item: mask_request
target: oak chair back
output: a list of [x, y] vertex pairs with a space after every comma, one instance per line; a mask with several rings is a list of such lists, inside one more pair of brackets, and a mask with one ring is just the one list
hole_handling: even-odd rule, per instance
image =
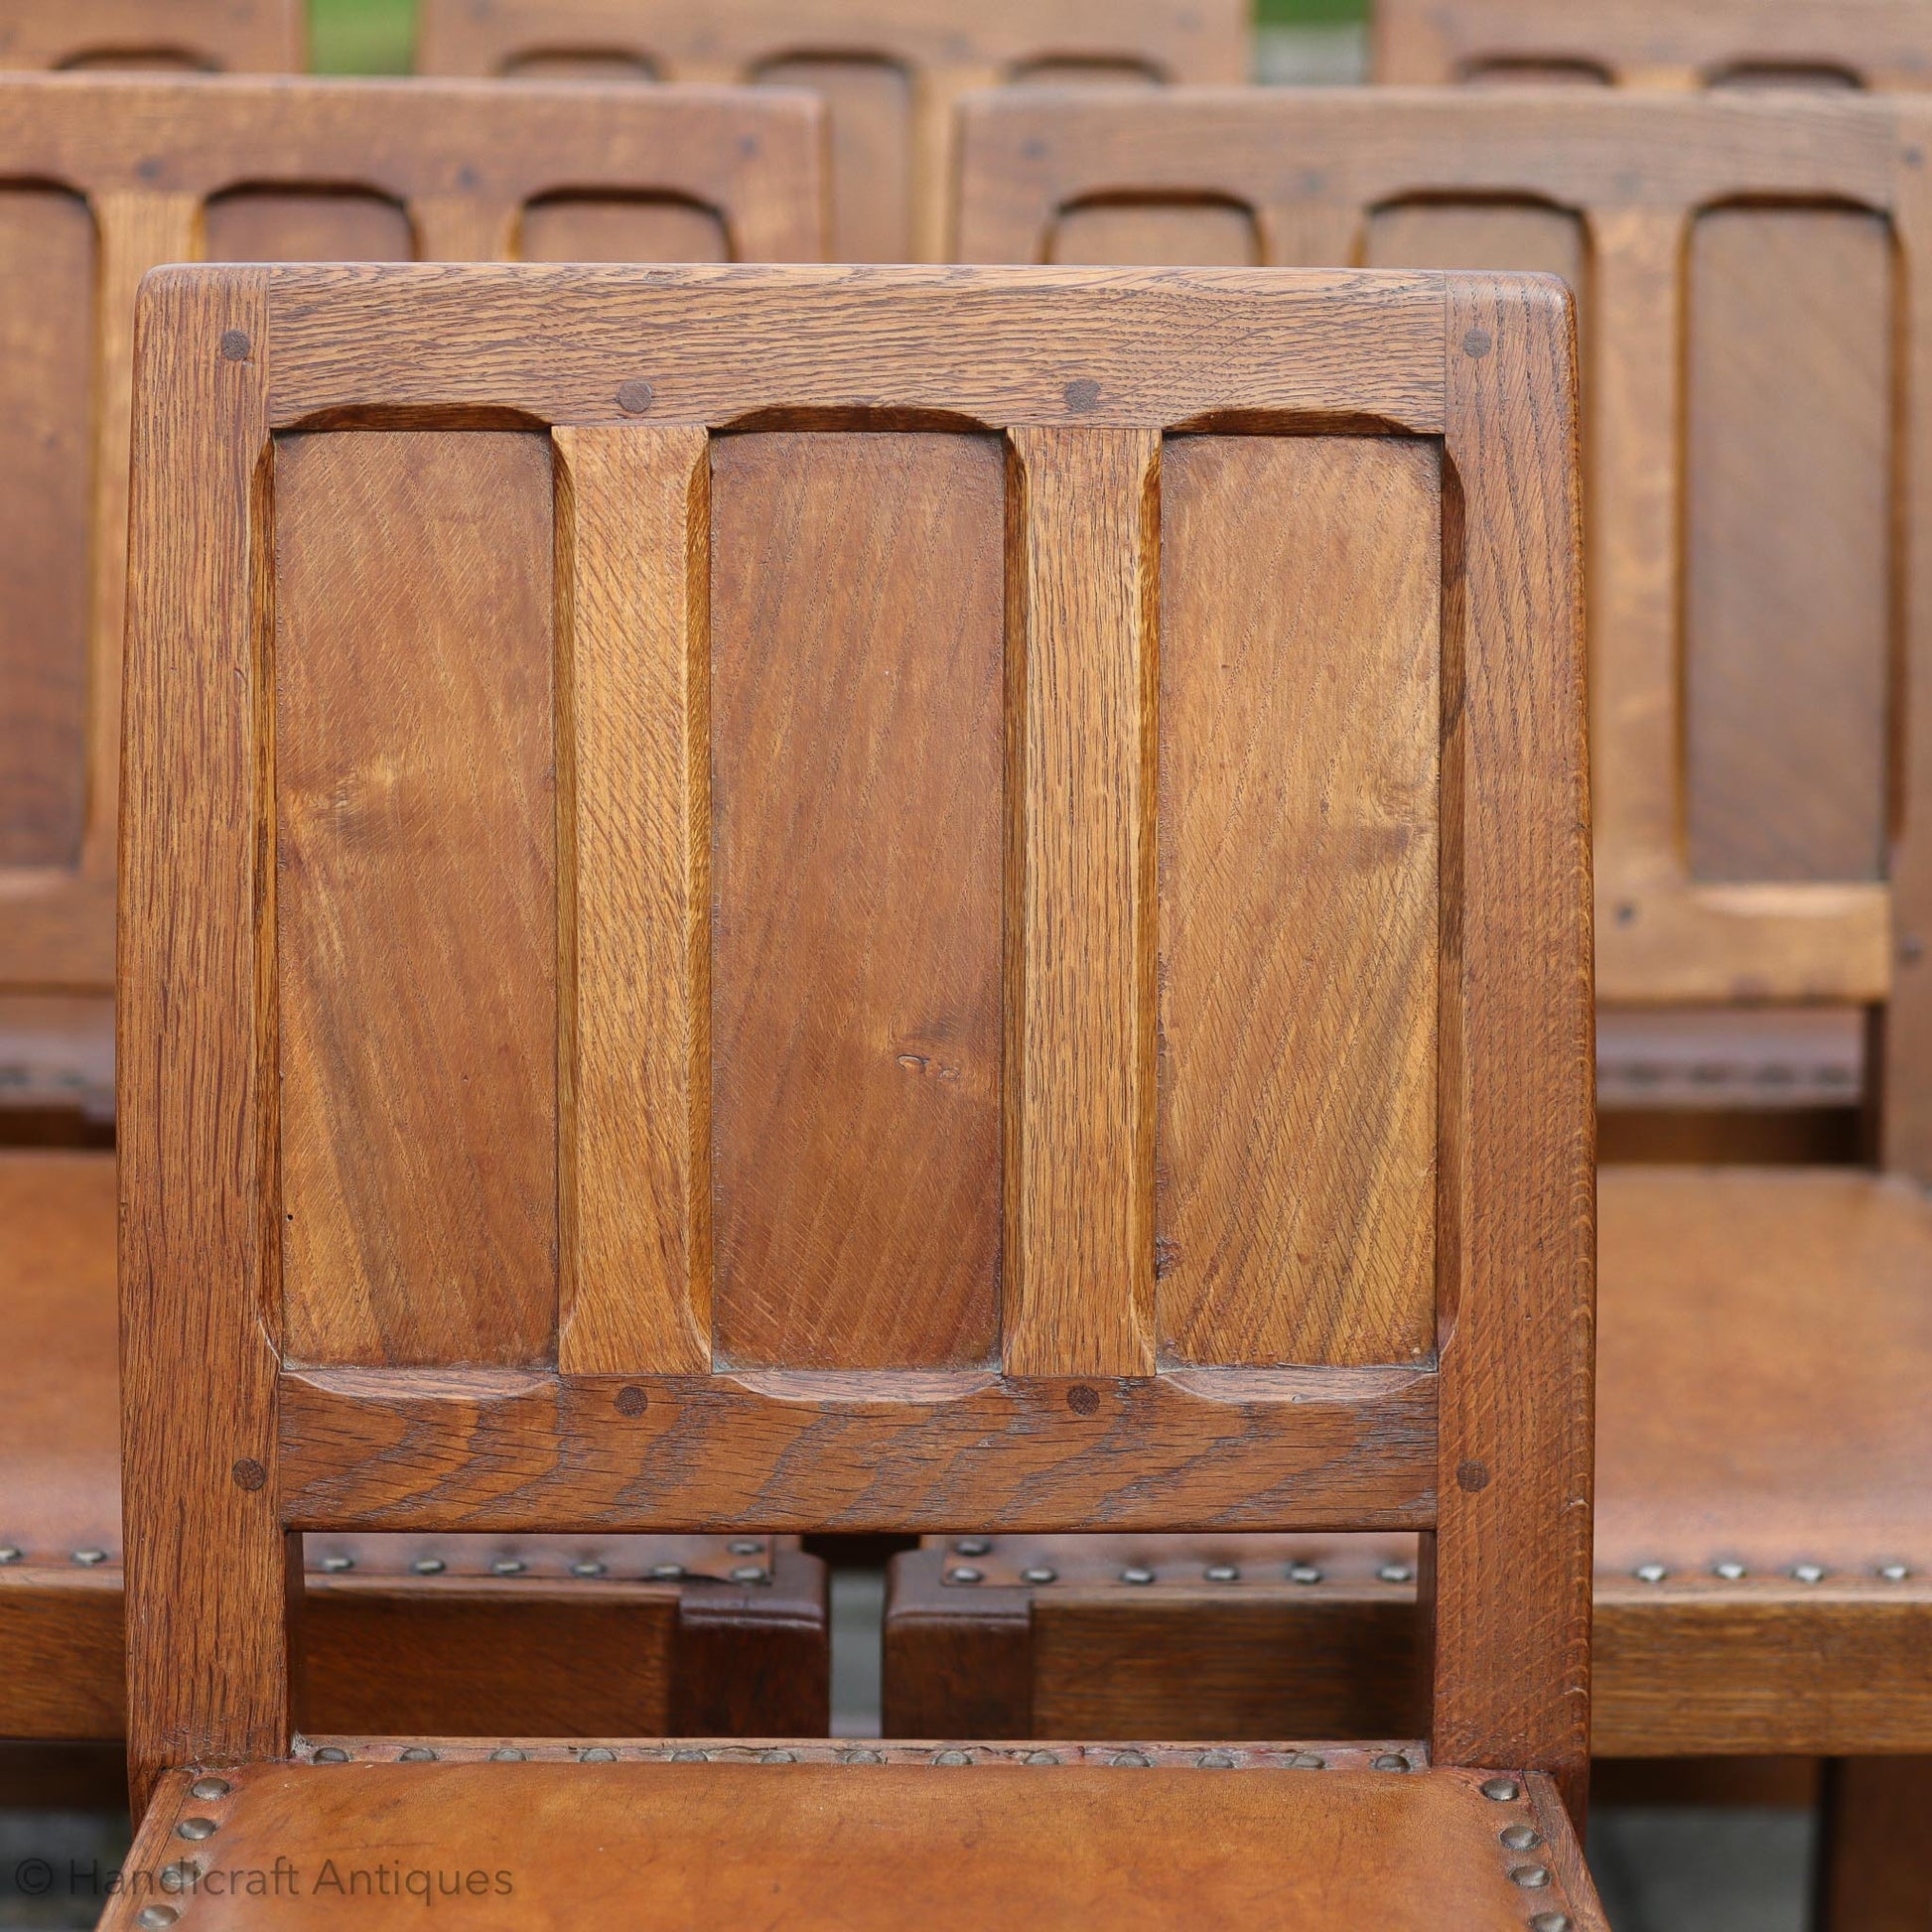
[[289, 1749], [287, 1539], [301, 1529], [1402, 1527], [1430, 1535], [1438, 1759], [1580, 1772], [1587, 1738], [1592, 1205], [1587, 881], [1570, 302], [1554, 281], [1495, 277], [768, 269], [171, 269], [142, 304], [121, 933], [127, 1560], [136, 1772]]
[[129, 70], [156, 69], [184, 71], [299, 72], [306, 67], [306, 0], [9, 0], [4, 19], [0, 19], [0, 69]]
[[1503, 266], [1561, 272], [1581, 290], [1588, 478], [1598, 999], [1627, 1007], [1824, 1006], [1884, 1011], [1878, 1078], [1887, 1164], [1932, 1180], [1932, 849], [1917, 798], [1932, 752], [1930, 527], [1916, 482], [1932, 464], [1932, 331], [1897, 326], [1932, 305], [1927, 190], [1932, 114], [1912, 103], [1577, 93], [1178, 91], [1142, 103], [1118, 94], [1031, 99], [1016, 90], [968, 103], [963, 138], [962, 255], [968, 260]]
[[1244, 82], [1250, 71], [1249, 0], [986, 0], [963, 6], [951, 0], [423, 0], [417, 66], [428, 73], [722, 81], [812, 86], [832, 107], [833, 259], [860, 261], [944, 260], [952, 188], [954, 103], [968, 89], [1032, 78], [1149, 82]]
[[1835, 89], [1915, 90], [1932, 87], [1932, 16], [1920, 0], [1375, 0], [1373, 36], [1375, 78], [1391, 84], [1523, 83], [1629, 86], [1680, 90], [1800, 86]]
[[152, 266], [181, 259], [818, 258], [822, 243], [819, 106], [800, 95], [668, 89], [642, 100], [622, 90], [438, 83], [14, 76], [0, 83], [0, 1027], [9, 1044], [5, 1098], [69, 1103], [98, 1087], [110, 1052], [116, 806], [132, 330], [137, 284]]

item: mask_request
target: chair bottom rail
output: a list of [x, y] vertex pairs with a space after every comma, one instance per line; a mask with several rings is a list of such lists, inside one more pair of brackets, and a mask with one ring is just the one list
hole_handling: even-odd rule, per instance
[[1393, 1775], [1430, 1770], [1430, 1750], [1423, 1740], [1247, 1742], [958, 1740], [672, 1738], [660, 1739], [403, 1738], [301, 1735], [294, 1740], [292, 1760], [309, 1764], [417, 1762], [676, 1763], [905, 1765], [951, 1768], [969, 1765], [1046, 1767], [1054, 1764], [1093, 1767], [1374, 1771]]

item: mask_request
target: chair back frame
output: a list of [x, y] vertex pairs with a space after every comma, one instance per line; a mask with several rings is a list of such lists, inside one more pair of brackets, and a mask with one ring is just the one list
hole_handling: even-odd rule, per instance
[[[164, 270], [141, 302], [120, 937], [122, 1270], [132, 1761], [138, 1788], [164, 1766], [281, 1756], [291, 1748], [291, 1537], [304, 1530], [1411, 1528], [1428, 1534], [1437, 1760], [1583, 1775], [1587, 1735], [1593, 1212], [1588, 896], [1571, 300], [1547, 277], [947, 270], [248, 267]], [[1338, 1076], [1415, 1099], [1397, 1128], [1362, 1129], [1352, 1100], [1291, 1140], [1332, 1155], [1352, 1190], [1322, 1256], [1215, 1302], [1195, 1253], [1173, 1248], [1180, 1102], [1222, 1086], [1185, 1009], [1166, 820], [1218, 792], [1171, 769], [1203, 700], [1177, 680], [1214, 657], [1158, 641], [1221, 576], [1162, 555], [1206, 466], [1268, 460], [1322, 487], [1373, 465], [1366, 504], [1407, 503], [1400, 540], [1347, 564], [1414, 619], [1351, 618], [1409, 667], [1340, 678], [1358, 719], [1373, 687], [1411, 723], [1423, 831], [1346, 837], [1335, 897], [1311, 899], [1284, 962], [1361, 934], [1346, 1016], [1307, 988], [1306, 1097]], [[876, 726], [876, 748], [915, 739], [901, 793], [870, 766], [872, 811], [916, 846], [933, 762], [970, 735], [982, 829], [946, 820], [948, 857], [990, 853], [990, 897], [944, 945], [991, 961], [992, 1013], [813, 1086], [814, 1117], [741, 1172], [744, 1109], [772, 1102], [803, 1045], [739, 1057], [734, 1038], [792, 995], [734, 936], [780, 885], [750, 867], [745, 745], [762, 746], [796, 604], [742, 656], [742, 581], [770, 582], [806, 515], [774, 489], [817, 455], [876, 467], [900, 447], [947, 478], [980, 477], [989, 545], [946, 552], [956, 594], [913, 604], [984, 609], [995, 668], [922, 740], [918, 707]], [[405, 710], [383, 667], [487, 678], [494, 655], [412, 616], [400, 658], [359, 599], [435, 486], [508, 466], [555, 538], [555, 636], [537, 565], [516, 580], [559, 696], [497, 714], [488, 756], [419, 757], [442, 817], [394, 792], [395, 759], [324, 772], [373, 679], [380, 721]], [[999, 1199], [997, 1268], [968, 1283], [966, 1333], [918, 1325], [952, 1279], [829, 1267], [822, 1295], [860, 1295], [830, 1333], [805, 1271], [813, 1217], [777, 1262], [747, 1246], [799, 1161], [825, 1189], [886, 1179], [951, 1240], [950, 1174], [984, 1156]], [[469, 1099], [433, 1057], [467, 1042], [521, 973], [556, 1083], [519, 1117], [494, 1034]], [[837, 790], [839, 720], [934, 663], [868, 682], [802, 676], [837, 706], [819, 747], [755, 764]], [[1399, 1064], [1348, 1020], [1390, 951], [1414, 958]], [[954, 917], [952, 889], [874, 845], [918, 927]], [[900, 1129], [854, 1128], [844, 1089], [887, 1076], [915, 1097]], [[447, 1012], [406, 953], [419, 917], [450, 940]], [[544, 1220], [534, 1241], [502, 1231], [526, 1155]], [[1282, 1168], [1237, 1154], [1217, 1226]], [[824, 822], [768, 846], [784, 879], [814, 866]], [[807, 552], [786, 598], [838, 595], [839, 572]], [[484, 1170], [476, 1216], [443, 1219], [438, 1193]], [[407, 875], [354, 872], [396, 827]], [[895, 972], [944, 976], [910, 931]], [[508, 537], [473, 552], [448, 590], [491, 568]], [[523, 877], [534, 926], [496, 908]], [[1400, 812], [1394, 781], [1371, 775], [1373, 810]], [[304, 686], [335, 676], [334, 710], [315, 712]], [[827, 966], [806, 1009], [845, 997]], [[1310, 615], [1315, 671], [1332, 620]], [[355, 492], [393, 474], [379, 512]], [[861, 1130], [866, 1173], [839, 1166]]]

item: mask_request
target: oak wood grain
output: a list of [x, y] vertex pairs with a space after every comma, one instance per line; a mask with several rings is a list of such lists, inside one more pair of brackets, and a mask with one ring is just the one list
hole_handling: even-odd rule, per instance
[[[1443, 792], [1445, 868], [1439, 1106], [1438, 1325], [1444, 1411], [1437, 1532], [1424, 1548], [1422, 1586], [1434, 1632], [1432, 1741], [1440, 1762], [1493, 1762], [1499, 1752], [1556, 1776], [1580, 1815], [1587, 1765], [1593, 1403], [1594, 1208], [1590, 921], [1572, 909], [1587, 899], [1590, 863], [1573, 301], [1560, 284], [1470, 277], [1453, 281], [1446, 346], [1448, 386], [1461, 410], [1444, 445], [1458, 483], [1445, 565], [1445, 658], [1464, 695], [1446, 712]], [[1551, 1337], [1544, 1348], [1525, 1348], [1530, 1330]]]
[[714, 1150], [717, 1358], [736, 1368], [948, 1368], [991, 1361], [998, 1351], [1000, 1256], [1001, 810], [1004, 455], [990, 437], [780, 433], [720, 439], [713, 455]]
[[286, 438], [275, 457], [275, 793], [283, 1302], [287, 1351], [299, 1361], [534, 1363], [555, 1359], [557, 1319], [557, 925], [554, 829], [552, 480], [548, 441], [531, 433], [406, 433]]
[[[260, 498], [269, 433], [264, 409], [267, 270], [237, 269], [210, 279], [148, 284], [137, 349], [148, 368], [136, 418], [126, 700], [128, 710], [119, 1062], [120, 1274], [126, 1340], [122, 1369], [131, 1777], [138, 1809], [151, 1779], [169, 1764], [281, 1755], [291, 1738], [290, 1568], [275, 1501], [276, 1367], [281, 1319], [274, 1254], [273, 883], [262, 801], [271, 709], [263, 684], [261, 589], [270, 569]], [[203, 720], [207, 737], [168, 731], [166, 719]], [[223, 336], [247, 354], [219, 354]]]
[[1160, 439], [1151, 433], [1027, 429], [1013, 434], [1014, 583], [1009, 645], [1012, 824], [1009, 836], [1006, 1136], [1003, 1362], [1011, 1375], [1149, 1375], [1155, 1366], [1155, 825]]
[[1436, 1346], [1435, 1194], [1443, 529], [1440, 457], [1432, 445], [1386, 439], [1196, 437], [1172, 441], [1163, 465], [1161, 873], [1161, 1335], [1173, 1360], [1201, 1363], [1369, 1363], [1421, 1359]]
[[561, 1366], [568, 1372], [703, 1372], [711, 1361], [709, 628], [709, 450], [701, 431], [637, 428], [558, 432], [559, 507], [560, 974], [563, 982], [559, 1126], [562, 1200]]
[[[276, 278], [278, 361], [272, 375], [276, 427], [381, 398], [390, 409], [513, 409], [550, 424], [624, 421], [617, 390], [632, 379], [652, 385], [652, 421], [725, 425], [792, 414], [905, 422], [926, 410], [1002, 429], [1012, 424], [1167, 427], [1219, 412], [1374, 419], [1427, 435], [1443, 429], [1438, 277], [1311, 275], [1290, 286], [1260, 271], [1033, 270], [993, 290], [962, 283], [955, 271], [826, 267], [804, 276], [734, 263], [701, 272], [711, 300], [693, 314], [686, 276], [641, 277], [609, 267], [514, 267], [473, 276], [419, 266], [399, 313], [392, 272], [358, 265], [285, 272]], [[1298, 353], [1282, 360], [1254, 356], [1256, 335], [1293, 329]], [[511, 344], [548, 343], [541, 361], [500, 361]], [[1050, 316], [1050, 355], [1041, 354], [1039, 314]]]
[[[534, 1521], [610, 1531], [690, 1524], [897, 1531], [985, 1523], [1029, 1528], [1153, 1527], [1195, 1518], [1207, 1527], [1419, 1527], [1433, 1517], [1435, 1376], [1424, 1369], [1195, 1372], [1147, 1379], [1020, 1381], [979, 1373], [898, 1376], [848, 1372], [669, 1379], [334, 1370], [291, 1372], [282, 1382], [286, 1515], [291, 1524], [484, 1530]], [[1123, 1482], [1123, 1458], [1140, 1473]]]

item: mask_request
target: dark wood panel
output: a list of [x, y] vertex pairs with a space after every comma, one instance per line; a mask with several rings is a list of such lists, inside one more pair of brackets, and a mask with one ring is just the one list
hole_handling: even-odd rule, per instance
[[713, 448], [713, 633], [715, 1336], [720, 1362], [739, 1367], [942, 1367], [990, 1360], [998, 1346], [1005, 465], [999, 442], [983, 437], [774, 434], [724, 439]]
[[1870, 880], [1883, 874], [1888, 752], [1886, 727], [1891, 629], [1893, 345], [1890, 235], [1882, 217], [1845, 210], [1727, 208], [1697, 221], [1691, 247], [1686, 537], [1686, 806], [1692, 871], [1707, 881]]
[[284, 1308], [290, 1356], [311, 1361], [526, 1363], [552, 1358], [556, 1324], [556, 926], [552, 710], [552, 479], [549, 440], [526, 434], [325, 434], [284, 440], [276, 457], [276, 703]]
[[527, 261], [674, 262], [731, 260], [732, 250], [724, 221], [711, 209], [669, 198], [558, 195], [533, 202], [522, 211], [517, 255]]
[[501, 64], [502, 75], [529, 80], [575, 80], [648, 83], [658, 78], [653, 63], [645, 56], [621, 52], [589, 49], [581, 51], [534, 51], [512, 57]]
[[1361, 1363], [1415, 1359], [1434, 1346], [1441, 571], [1441, 463], [1433, 446], [1388, 439], [1173, 439], [1163, 469], [1161, 817], [1160, 1327], [1164, 1346], [1188, 1363]]
[[1251, 208], [1217, 199], [1108, 200], [1070, 207], [1059, 214], [1046, 241], [1045, 259], [1055, 263], [1216, 266], [1260, 266], [1263, 261], [1261, 233]]
[[363, 192], [320, 192], [264, 186], [239, 189], [211, 198], [204, 209], [204, 258], [214, 262], [409, 261], [416, 252], [409, 214], [401, 205], [381, 195]]
[[78, 861], [86, 808], [88, 581], [96, 254], [93, 220], [81, 199], [52, 189], [0, 189], [0, 282], [6, 293], [0, 312], [0, 867], [68, 867]]

